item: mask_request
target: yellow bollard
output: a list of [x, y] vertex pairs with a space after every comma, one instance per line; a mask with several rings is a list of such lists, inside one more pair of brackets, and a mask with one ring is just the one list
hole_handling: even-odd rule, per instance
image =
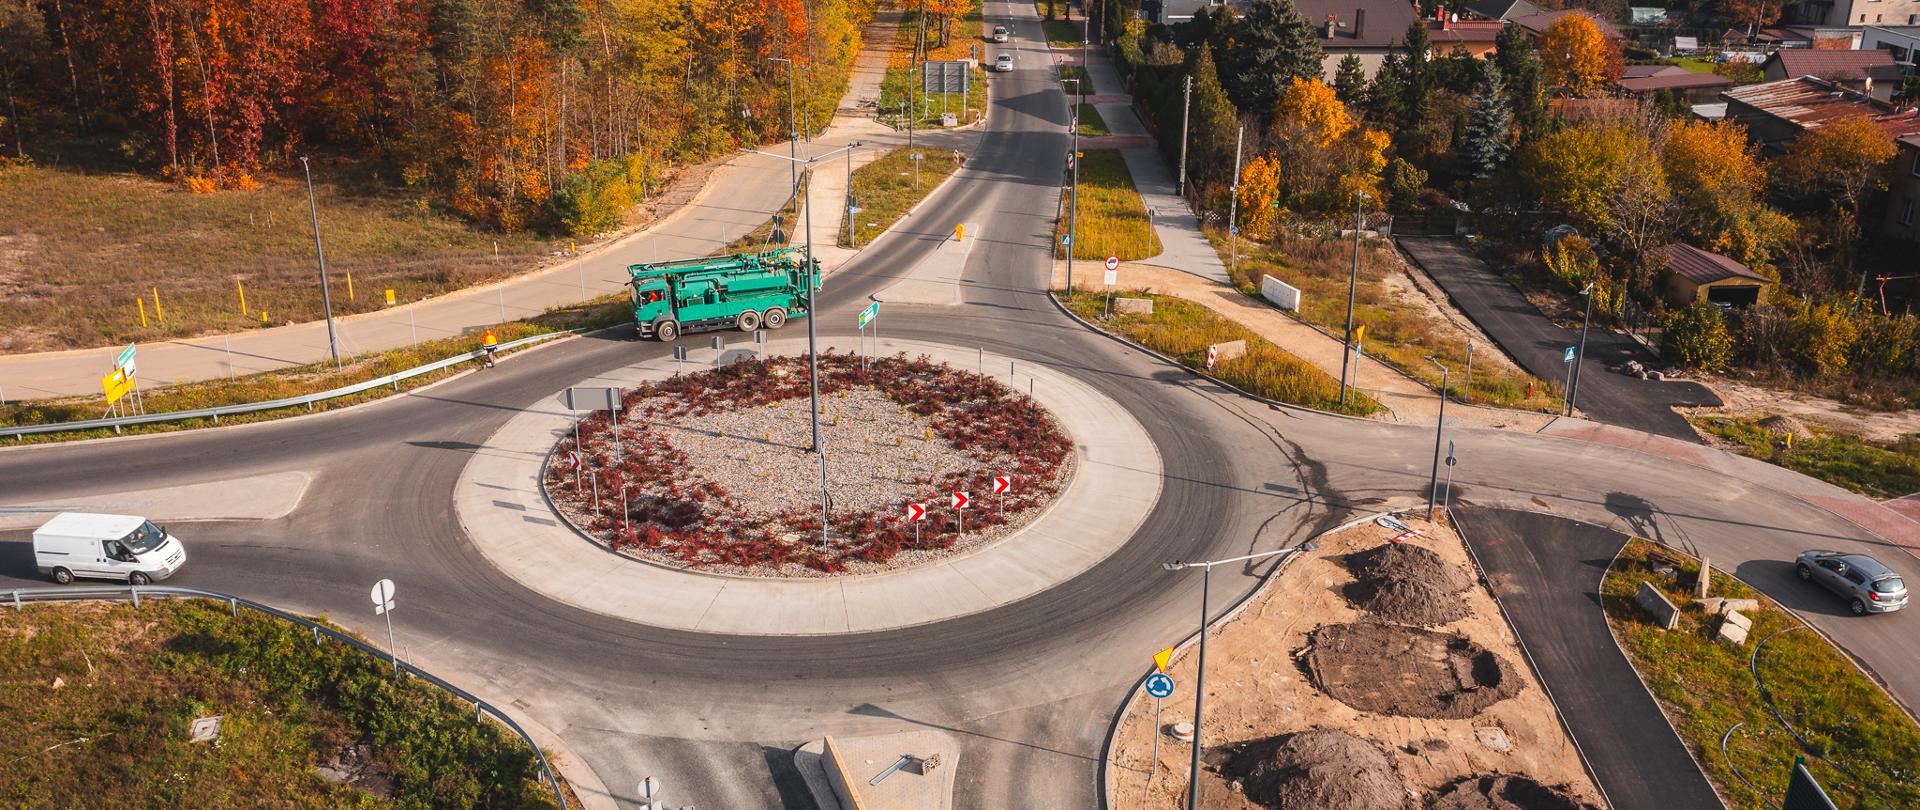
[[236, 287], [238, 294], [240, 312], [244, 318], [248, 310], [244, 294], [244, 287], [242, 281], [236, 280]]
[[354, 299], [354, 287], [351, 273], [349, 270], [346, 274], [347, 287], [350, 301]]
[[930, 426], [925, 429], [925, 440], [929, 442], [933, 440], [933, 431]]
[[159, 295], [158, 296], [157, 287], [152, 289], [153, 298], [155, 303], [155, 317], [157, 321], [164, 322], [164, 315]]
[[136, 301], [139, 311], [139, 319], [142, 328], [148, 328], [148, 323], [145, 311], [144, 302], [142, 298], [136, 297]]
[[1786, 433], [1786, 449], [1791, 449], [1793, 444], [1793, 438], [1794, 434], [1790, 431]]
[[263, 325], [268, 323], [268, 312], [264, 308], [261, 312], [261, 321]]
[[958, 242], [963, 241], [964, 235], [964, 224], [957, 224], [955, 228], [955, 241]]
[[396, 301], [395, 289], [385, 289], [385, 303], [389, 306], [395, 305]]

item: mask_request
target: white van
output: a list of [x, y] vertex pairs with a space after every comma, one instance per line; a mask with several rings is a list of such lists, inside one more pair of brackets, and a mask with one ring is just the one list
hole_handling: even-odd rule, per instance
[[68, 584], [78, 577], [124, 581], [134, 585], [143, 585], [169, 577], [184, 565], [186, 555], [182, 543], [143, 517], [69, 512], [58, 515], [34, 531], [33, 545], [37, 570], [61, 584]]

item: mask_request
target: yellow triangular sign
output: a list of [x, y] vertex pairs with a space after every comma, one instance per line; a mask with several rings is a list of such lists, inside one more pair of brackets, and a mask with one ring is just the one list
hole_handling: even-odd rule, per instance
[[1169, 647], [1153, 655], [1153, 660], [1156, 667], [1156, 671], [1164, 673], [1169, 662], [1174, 652], [1174, 648]]

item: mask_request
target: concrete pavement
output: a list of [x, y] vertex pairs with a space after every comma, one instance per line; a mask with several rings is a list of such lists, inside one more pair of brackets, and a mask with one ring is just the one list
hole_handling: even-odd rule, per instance
[[159, 523], [204, 521], [269, 520], [285, 517], [297, 508], [314, 478], [303, 470], [281, 472], [130, 491], [99, 494], [38, 503], [8, 503], [0, 506], [0, 529], [35, 528], [58, 513], [68, 511], [137, 515]]
[[[1074, 439], [1077, 470], [1057, 501], [1037, 520], [1010, 536], [981, 548], [908, 569], [874, 575], [804, 578], [726, 576], [671, 568], [615, 554], [580, 535], [548, 507], [540, 487], [549, 451], [570, 429], [572, 415], [549, 402], [539, 403], [510, 420], [474, 452], [454, 491], [455, 511], [468, 536], [489, 561], [520, 584], [555, 601], [627, 621], [694, 632], [755, 635], [812, 635], [882, 631], [943, 621], [1013, 603], [1078, 576], [1124, 545], [1152, 509], [1159, 495], [1161, 469], [1155, 444], [1125, 409], [1090, 386], [1052, 368], [949, 345], [883, 339], [882, 354], [905, 352], [971, 369], [984, 355], [988, 375], [1033, 395]], [[581, 384], [628, 387], [674, 375], [676, 362], [662, 358], [601, 374]], [[790, 338], [766, 344], [769, 354], [802, 354], [806, 342]]]

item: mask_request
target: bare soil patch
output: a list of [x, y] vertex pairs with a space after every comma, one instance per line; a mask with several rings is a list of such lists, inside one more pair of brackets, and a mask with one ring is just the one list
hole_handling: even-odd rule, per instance
[[1344, 590], [1347, 597], [1357, 606], [1380, 618], [1404, 624], [1427, 626], [1441, 625], [1467, 617], [1470, 609], [1460, 593], [1472, 585], [1472, 580], [1464, 570], [1448, 563], [1426, 548], [1402, 543], [1380, 546], [1348, 556], [1346, 563], [1356, 581]]
[[1227, 766], [1229, 773], [1241, 780], [1241, 789], [1249, 799], [1271, 808], [1341, 808], [1345, 810], [1403, 810], [1409, 806], [1407, 791], [1392, 762], [1377, 745], [1340, 729], [1315, 729], [1275, 739], [1246, 744]]
[[[1233, 760], [1252, 745], [1281, 743], [1290, 735], [1315, 729], [1338, 729], [1366, 741], [1391, 761], [1412, 805], [1424, 807], [1440, 790], [1464, 779], [1491, 774], [1522, 775], [1595, 805], [1600, 800], [1552, 706], [1530, 669], [1512, 670], [1514, 692], [1467, 719], [1412, 717], [1362, 711], [1323, 692], [1304, 673], [1294, 654], [1310, 644], [1310, 635], [1323, 626], [1369, 621], [1371, 617], [1342, 595], [1355, 579], [1347, 564], [1350, 555], [1389, 544], [1397, 532], [1369, 523], [1319, 538], [1317, 549], [1292, 558], [1234, 617], [1216, 625], [1209, 643], [1206, 713], [1201, 741], [1207, 747], [1201, 779], [1202, 807], [1253, 810], [1264, 806], [1239, 788], [1244, 777], [1233, 768]], [[1162, 704], [1157, 730], [1154, 701], [1139, 693], [1122, 713], [1107, 763], [1108, 806], [1156, 810], [1184, 810], [1190, 747], [1165, 733], [1166, 726], [1192, 717], [1195, 657], [1190, 645], [1167, 668], [1177, 688]], [[1510, 661], [1522, 661], [1516, 641], [1490, 594], [1476, 576], [1459, 597], [1469, 605], [1469, 615], [1440, 627]], [[1466, 549], [1449, 526], [1405, 518], [1406, 523], [1426, 533], [1409, 543], [1426, 549], [1461, 571], [1474, 571]], [[1153, 761], [1155, 733], [1161, 734], [1157, 764]], [[1337, 803], [1299, 806], [1343, 807]]]
[[1597, 805], [1579, 799], [1560, 788], [1549, 787], [1525, 776], [1507, 775], [1473, 776], [1443, 788], [1430, 806], [1430, 810], [1598, 810]]
[[1520, 688], [1511, 666], [1494, 653], [1460, 636], [1393, 624], [1363, 622], [1322, 627], [1313, 633], [1302, 663], [1321, 690], [1360, 710], [1404, 716], [1442, 718], [1471, 718], [1492, 704], [1509, 697]]
[[1722, 408], [1690, 409], [1691, 415], [1723, 415], [1750, 418], [1774, 415], [1791, 418], [1834, 432], [1850, 434], [1875, 442], [1890, 443], [1909, 435], [1920, 434], [1920, 409], [1886, 412], [1865, 410], [1840, 401], [1807, 393], [1753, 385], [1726, 376], [1700, 375], [1699, 381], [1709, 386], [1726, 404]]
[[[567, 434], [550, 457], [544, 480], [550, 500], [574, 525], [616, 551], [671, 566], [750, 576], [810, 576], [875, 573], [924, 563], [1002, 539], [1038, 517], [1063, 487], [1071, 469], [1071, 440], [1033, 399], [984, 376], [920, 358], [868, 358], [829, 354], [820, 357], [821, 435], [828, 466], [829, 498], [825, 543], [821, 542], [818, 454], [813, 454], [807, 358], [774, 356], [642, 385], [625, 393], [623, 417], [615, 424], [603, 410], [580, 421], [578, 440]], [[972, 504], [961, 514], [948, 505], [953, 492], [967, 492]], [[906, 511], [910, 502], [925, 506], [925, 520], [911, 522]], [[1011, 492], [992, 495], [994, 477], [1009, 477]], [[584, 447], [582, 469], [573, 462]]]

